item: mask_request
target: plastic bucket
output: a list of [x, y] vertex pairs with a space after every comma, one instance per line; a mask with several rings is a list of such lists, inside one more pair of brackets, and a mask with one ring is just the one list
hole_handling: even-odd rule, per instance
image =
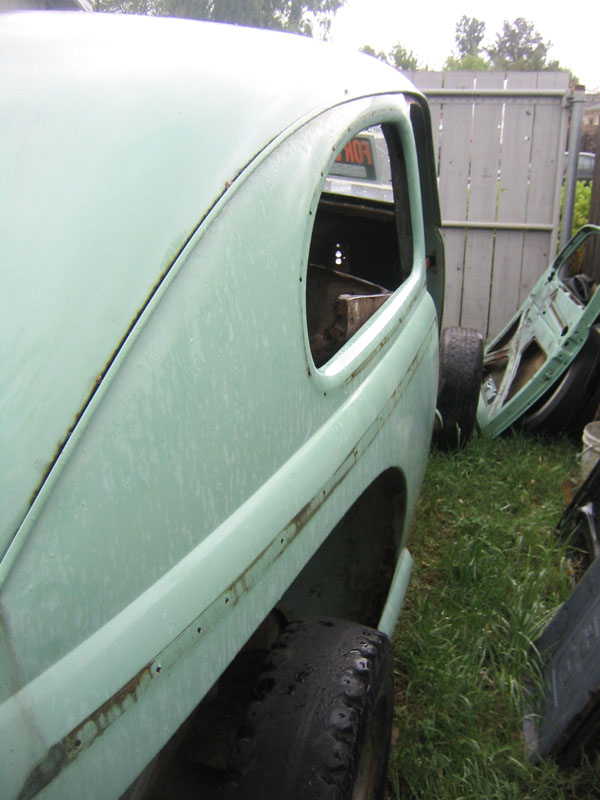
[[581, 467], [582, 479], [585, 481], [595, 465], [600, 458], [600, 421], [596, 421], [587, 424], [584, 429], [582, 437], [583, 445], [583, 450], [581, 454]]

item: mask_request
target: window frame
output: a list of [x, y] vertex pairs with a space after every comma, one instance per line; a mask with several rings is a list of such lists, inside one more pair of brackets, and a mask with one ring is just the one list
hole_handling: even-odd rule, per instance
[[[370, 362], [375, 351], [397, 336], [406, 320], [408, 310], [413, 306], [417, 296], [425, 291], [426, 279], [424, 233], [419, 171], [416, 145], [410, 113], [410, 100], [403, 96], [393, 97], [393, 104], [372, 110], [357, 117], [352, 125], [346, 125], [332, 145], [329, 158], [320, 173], [320, 179], [315, 191], [310, 209], [305, 263], [304, 267], [303, 316], [305, 331], [305, 345], [311, 374], [322, 390], [329, 390], [346, 383]], [[316, 366], [310, 348], [307, 321], [306, 292], [309, 253], [317, 211], [327, 178], [338, 155], [350, 140], [376, 125], [389, 128], [398, 137], [397, 141], [402, 150], [406, 167], [406, 181], [405, 186], [409, 209], [412, 246], [412, 263], [407, 275], [393, 292], [390, 297], [332, 357], [320, 367]], [[398, 203], [394, 195], [394, 207]], [[399, 211], [395, 208], [397, 221]]]

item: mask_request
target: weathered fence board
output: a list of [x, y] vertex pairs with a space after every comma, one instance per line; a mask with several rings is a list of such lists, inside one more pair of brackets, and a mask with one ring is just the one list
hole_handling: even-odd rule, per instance
[[565, 72], [523, 73], [414, 72], [406, 74], [428, 97], [431, 108], [446, 253], [447, 283], [443, 324], [478, 328], [489, 336], [497, 333], [514, 313], [556, 251], [560, 206], [560, 195], [568, 115], [569, 77]]

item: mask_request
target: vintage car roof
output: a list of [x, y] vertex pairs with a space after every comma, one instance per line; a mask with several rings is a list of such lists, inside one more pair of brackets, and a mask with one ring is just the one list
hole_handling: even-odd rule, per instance
[[416, 90], [398, 73], [370, 57], [344, 52], [302, 37], [209, 23], [103, 14], [45, 13], [1, 15], [0, 36], [2, 193], [0, 197], [1, 289], [4, 302], [2, 333], [3, 501], [0, 514], [0, 555], [8, 546], [77, 420], [130, 327], [194, 230], [240, 173], [274, 138], [328, 107], [359, 96]]

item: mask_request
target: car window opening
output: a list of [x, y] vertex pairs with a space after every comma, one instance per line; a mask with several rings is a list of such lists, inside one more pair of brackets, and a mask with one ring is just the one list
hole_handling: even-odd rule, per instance
[[307, 323], [311, 354], [317, 367], [324, 365], [389, 298], [396, 289], [408, 276], [412, 268], [412, 240], [405, 164], [398, 132], [392, 126], [379, 125], [362, 132], [343, 146], [326, 179], [317, 210], [310, 247], [306, 292]]

